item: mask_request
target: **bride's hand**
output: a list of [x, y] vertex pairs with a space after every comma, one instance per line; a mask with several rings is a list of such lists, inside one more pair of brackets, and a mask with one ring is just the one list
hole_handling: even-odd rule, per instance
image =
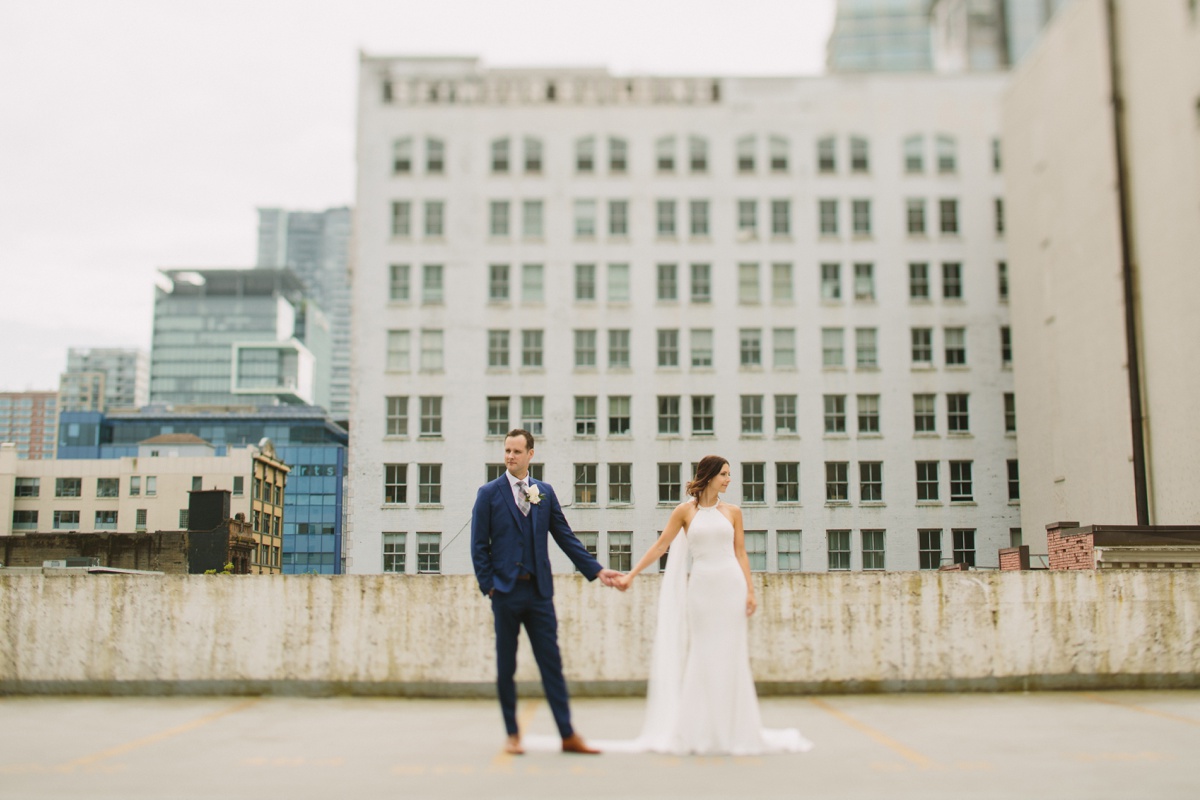
[[624, 592], [629, 588], [633, 581], [633, 577], [627, 574], [622, 574], [614, 580], [614, 584], [620, 591]]
[[753, 594], [748, 594], [746, 602], [746, 614], [748, 617], [753, 615], [757, 608], [757, 603]]

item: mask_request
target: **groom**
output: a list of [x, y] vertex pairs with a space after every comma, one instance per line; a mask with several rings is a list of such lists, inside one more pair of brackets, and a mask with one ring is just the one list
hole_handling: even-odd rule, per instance
[[479, 488], [472, 516], [472, 560], [481, 591], [491, 599], [496, 639], [498, 695], [508, 736], [504, 751], [514, 754], [524, 753], [516, 718], [516, 655], [520, 627], [524, 624], [542, 677], [544, 692], [560, 734], [563, 752], [594, 754], [600, 751], [590, 748], [571, 726], [568, 694], [557, 641], [557, 622], [552, 598], [553, 586], [547, 539], [548, 532], [589, 581], [599, 577], [607, 587], [622, 573], [601, 567], [571, 531], [551, 485], [535, 481], [527, 474], [535, 446], [531, 432], [514, 428], [505, 438], [505, 474]]

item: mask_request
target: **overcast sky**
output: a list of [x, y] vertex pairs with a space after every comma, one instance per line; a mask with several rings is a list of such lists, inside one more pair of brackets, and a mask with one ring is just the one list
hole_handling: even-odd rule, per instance
[[244, 267], [255, 263], [257, 206], [315, 209], [354, 203], [354, 105], [358, 53], [478, 55], [486, 65], [594, 65], [622, 74], [813, 74], [823, 70], [824, 43], [832, 24], [834, 0], [290, 0], [3, 0], [0, 9], [0, 390], [56, 389], [69, 346], [149, 347], [155, 273], [160, 267]]

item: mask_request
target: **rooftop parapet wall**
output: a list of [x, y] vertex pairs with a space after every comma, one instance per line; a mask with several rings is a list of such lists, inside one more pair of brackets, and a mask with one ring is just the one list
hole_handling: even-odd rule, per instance
[[[346, 693], [424, 695], [486, 695], [493, 692], [494, 656], [491, 610], [470, 576], [172, 576], [0, 574], [0, 691], [11, 693]], [[750, 624], [753, 671], [763, 692], [937, 690], [1200, 686], [1200, 571], [1008, 572], [755, 575], [760, 608]], [[628, 694], [644, 691], [659, 577], [646, 575], [625, 596], [573, 575], [556, 578], [560, 634], [566, 673], [580, 694]], [[519, 680], [536, 681], [536, 669], [527, 647], [519, 658]]]

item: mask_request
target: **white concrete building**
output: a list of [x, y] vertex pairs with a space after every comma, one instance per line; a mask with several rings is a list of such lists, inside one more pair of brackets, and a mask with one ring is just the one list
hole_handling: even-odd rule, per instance
[[1003, 217], [999, 146], [1002, 75], [883, 75], [788, 78], [615, 77], [601, 70], [492, 70], [473, 60], [362, 57], [360, 78], [356, 250], [352, 283], [354, 334], [348, 571], [470, 572], [469, 521], [477, 487], [500, 471], [503, 433], [519, 425], [537, 433], [535, 464], [563, 501], [572, 526], [605, 562], [623, 568], [657, 537], [699, 457], [715, 452], [730, 459], [735, 478], [728, 499], [744, 507], [753, 567], [766, 570], [915, 569], [961, 560], [992, 566], [1018, 526]]
[[[1012, 210], [1013, 307], [1021, 442], [1023, 518], [1032, 548], [1045, 547], [1045, 524], [1063, 520], [1092, 524], [1193, 525], [1199, 521], [1200, 429], [1194, 404], [1200, 393], [1200, 318], [1195, 311], [1200, 285], [1200, 4], [1159, 0], [1116, 3], [1114, 21], [1102, 0], [1076, 0], [1060, 13], [1015, 76], [1004, 106], [1009, 206]], [[1126, 109], [1123, 118], [1114, 119], [1112, 41], [1116, 43], [1117, 89]], [[1139, 515], [1137, 462], [1144, 461], [1143, 508]], [[1118, 131], [1125, 163], [1118, 160]]]
[[149, 356], [147, 351], [129, 348], [69, 348], [66, 369], [60, 378], [58, 411], [103, 411], [138, 408], [149, 402]]

